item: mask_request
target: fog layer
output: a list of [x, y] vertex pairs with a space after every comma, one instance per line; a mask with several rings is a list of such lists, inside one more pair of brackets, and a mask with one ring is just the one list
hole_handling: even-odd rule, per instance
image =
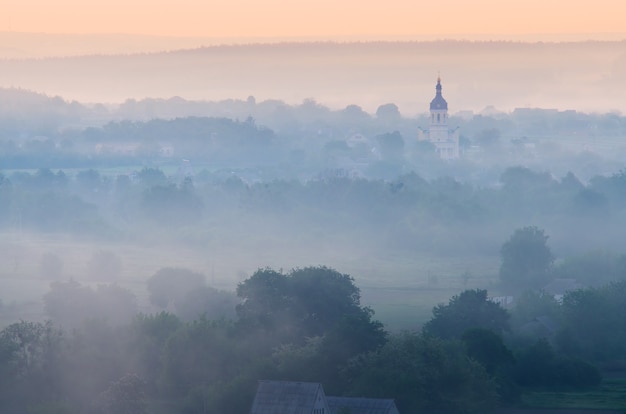
[[433, 82], [439, 72], [444, 80], [445, 93], [452, 105], [451, 110], [481, 110], [491, 104], [504, 111], [519, 107], [535, 107], [600, 111], [625, 110], [621, 92], [626, 86], [626, 51], [624, 41], [551, 43], [435, 41], [428, 42], [316, 43], [292, 43], [257, 45], [218, 46], [164, 53], [111, 56], [96, 56], [46, 59], [5, 60], [0, 67], [0, 86], [25, 88], [87, 102], [119, 102], [129, 99], [182, 97], [187, 99], [216, 100], [254, 96], [261, 100], [278, 98], [293, 104], [311, 98], [337, 109], [355, 103], [372, 112], [382, 103], [394, 101], [405, 115], [423, 112], [425, 98], [431, 95]]

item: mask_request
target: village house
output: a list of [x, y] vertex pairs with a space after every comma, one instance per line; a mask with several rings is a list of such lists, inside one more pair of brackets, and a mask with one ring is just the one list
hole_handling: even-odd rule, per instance
[[399, 414], [394, 401], [390, 399], [339, 397], [326, 396], [321, 383], [306, 382], [261, 380], [259, 383], [250, 414]]

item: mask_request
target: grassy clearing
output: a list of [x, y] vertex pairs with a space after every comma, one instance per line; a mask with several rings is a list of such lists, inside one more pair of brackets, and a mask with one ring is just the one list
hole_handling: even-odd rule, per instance
[[532, 408], [558, 408], [620, 410], [626, 412], [626, 378], [618, 379], [605, 379], [596, 389], [580, 392], [574, 391], [534, 392], [529, 392], [522, 397], [522, 402], [525, 407]]
[[[362, 304], [376, 310], [375, 317], [385, 323], [390, 330], [415, 329], [430, 318], [432, 307], [440, 303], [446, 303], [450, 297], [466, 288], [488, 288], [494, 284], [499, 262], [498, 257], [468, 257], [440, 258], [422, 255], [390, 254], [334, 241], [319, 246], [262, 243], [249, 239], [234, 245], [216, 242], [195, 245], [147, 243], [99, 243], [56, 235], [2, 233], [0, 238], [0, 300], [6, 305], [18, 305], [13, 314], [28, 320], [41, 318], [41, 299], [53, 281], [42, 273], [41, 258], [46, 253], [56, 254], [63, 263], [63, 280], [74, 279], [84, 284], [115, 283], [132, 291], [137, 296], [141, 311], [149, 311], [145, 281], [162, 267], [185, 267], [204, 274], [209, 285], [226, 290], [234, 290], [237, 284], [247, 278], [258, 268], [265, 267], [288, 270], [294, 267], [325, 265], [351, 275], [362, 292]], [[122, 269], [119, 277], [102, 280], [90, 275], [89, 263], [94, 254], [100, 251], [112, 252], [121, 259]], [[21, 316], [20, 312], [23, 304], [28, 304], [28, 315]], [[461, 276], [468, 271], [469, 277]]]

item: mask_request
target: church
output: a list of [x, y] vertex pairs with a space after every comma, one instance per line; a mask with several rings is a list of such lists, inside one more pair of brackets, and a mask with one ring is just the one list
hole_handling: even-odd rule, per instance
[[438, 77], [436, 87], [436, 94], [430, 105], [430, 126], [428, 130], [424, 130], [420, 128], [418, 140], [423, 141], [428, 141], [433, 144], [437, 152], [441, 159], [448, 160], [458, 159], [460, 155], [459, 146], [459, 133], [458, 128], [450, 129], [448, 125], [448, 105], [442, 94], [442, 90], [441, 79]]

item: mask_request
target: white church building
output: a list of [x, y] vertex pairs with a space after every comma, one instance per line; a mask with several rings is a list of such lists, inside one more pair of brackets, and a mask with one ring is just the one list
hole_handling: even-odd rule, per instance
[[458, 127], [454, 129], [450, 129], [448, 125], [448, 105], [442, 94], [441, 78], [437, 78], [436, 94], [430, 105], [430, 126], [428, 130], [424, 130], [420, 127], [418, 139], [431, 142], [434, 146], [441, 159], [448, 160], [458, 159], [460, 155], [459, 146], [459, 132]]

